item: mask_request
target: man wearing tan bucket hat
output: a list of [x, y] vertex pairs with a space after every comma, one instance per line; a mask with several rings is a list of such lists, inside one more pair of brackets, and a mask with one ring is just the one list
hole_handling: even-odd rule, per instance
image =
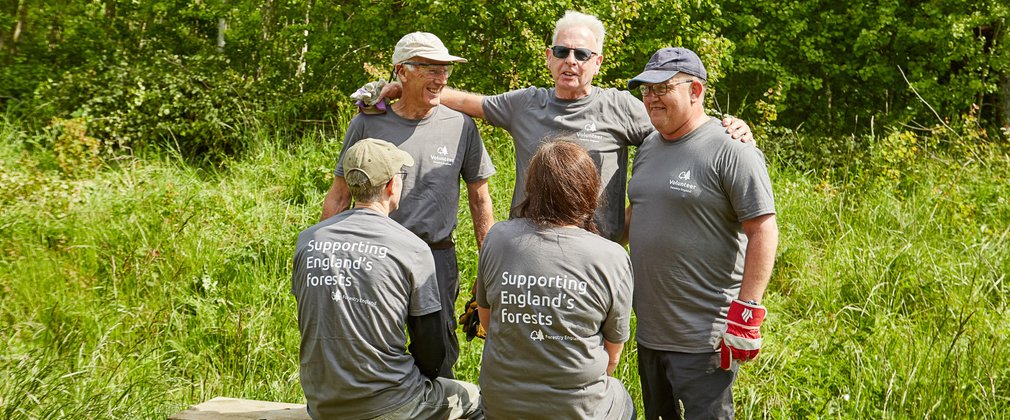
[[455, 304], [459, 289], [458, 267], [452, 234], [457, 224], [460, 178], [465, 182], [478, 248], [493, 222], [493, 212], [487, 180], [496, 172], [475, 125], [470, 117], [441, 105], [441, 94], [453, 69], [453, 65], [467, 60], [450, 54], [438, 37], [429, 33], [415, 32], [403, 36], [396, 45], [392, 58], [395, 74], [402, 84], [403, 95], [391, 108], [391, 112], [370, 115], [362, 113], [353, 118], [346, 131], [341, 159], [337, 164], [332, 185], [324, 200], [322, 218], [331, 217], [349, 206], [351, 197], [348, 191], [344, 158], [346, 151], [361, 139], [371, 137], [387, 140], [413, 157], [416, 165], [407, 169], [403, 185], [403, 195], [399, 208], [389, 215], [428, 244], [434, 256], [441, 300], [444, 326], [447, 332], [445, 341], [446, 357], [440, 369], [440, 376], [453, 378], [452, 367], [459, 355], [459, 345], [455, 335]]
[[[402, 203], [405, 169], [413, 168], [416, 163], [412, 156], [386, 141], [365, 137], [341, 155], [346, 184], [355, 206], [306, 229], [299, 235], [294, 260], [291, 291], [297, 302], [300, 335], [300, 378], [310, 416], [316, 418], [482, 418], [479, 408], [479, 389], [473, 384], [437, 377], [445, 354], [443, 318], [432, 253], [428, 245], [389, 217]], [[410, 335], [409, 355], [404, 326]]]

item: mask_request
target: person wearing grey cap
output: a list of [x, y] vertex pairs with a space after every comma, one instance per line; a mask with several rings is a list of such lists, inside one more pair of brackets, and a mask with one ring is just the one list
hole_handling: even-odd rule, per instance
[[[300, 335], [300, 381], [307, 400], [307, 411], [313, 419], [420, 418], [483, 418], [479, 405], [479, 389], [473, 384], [437, 377], [444, 358], [442, 312], [432, 253], [427, 244], [389, 217], [401, 204], [405, 170], [417, 164], [412, 156], [386, 141], [368, 138], [358, 141], [342, 155], [346, 184], [355, 202], [354, 206], [299, 233], [293, 264], [291, 292], [296, 298]], [[404, 325], [410, 336], [409, 347]]]
[[629, 187], [629, 243], [635, 283], [633, 304], [637, 319], [638, 358], [646, 418], [733, 418], [732, 386], [738, 370], [738, 363], [754, 359], [761, 348], [760, 327], [767, 310], [760, 304], [772, 272], [778, 239], [773, 193], [763, 154], [752, 144], [743, 144], [730, 138], [721, 127], [718, 120], [706, 115], [703, 105], [708, 72], [695, 52], [682, 48], [662, 48], [653, 55], [643, 71], [628, 83], [629, 89], [639, 89], [655, 132], [643, 141], [634, 160]]
[[385, 139], [411, 155], [417, 164], [407, 170], [403, 185], [403, 195], [399, 208], [391, 213], [390, 217], [421, 238], [431, 249], [435, 259], [446, 337], [446, 357], [440, 369], [440, 376], [454, 378], [452, 368], [459, 355], [459, 344], [455, 334], [454, 310], [459, 288], [457, 258], [452, 234], [456, 226], [460, 192], [459, 179], [465, 182], [469, 206], [478, 248], [494, 220], [487, 180], [496, 172], [473, 120], [440, 104], [440, 96], [455, 63], [466, 62], [464, 58], [451, 55], [440, 39], [431, 33], [415, 32], [403, 36], [395, 47], [392, 60], [396, 76], [402, 84], [403, 94], [401, 99], [391, 106], [391, 112], [372, 115], [363, 113], [354, 117], [346, 130], [341, 157], [337, 164], [332, 185], [324, 200], [322, 219], [330, 217], [349, 206], [350, 202], [343, 159], [346, 151], [360, 139], [374, 137]]
[[[603, 51], [605, 32], [604, 24], [594, 16], [570, 10], [556, 22], [550, 46], [541, 51], [555, 85], [549, 88], [530, 87], [491, 96], [486, 96], [446, 88], [442, 92], [442, 104], [476, 118], [482, 118], [494, 126], [504, 128], [512, 137], [515, 148], [515, 185], [512, 198], [510, 217], [518, 217], [518, 207], [525, 197], [525, 177], [531, 158], [542, 142], [559, 137], [571, 137], [589, 151], [601, 173], [601, 200], [595, 216], [601, 236], [617, 242], [625, 231], [625, 198], [629, 147], [638, 146], [653, 129], [641, 101], [626, 91], [594, 86], [593, 81], [604, 61]], [[753, 140], [750, 130], [740, 119], [730, 118], [725, 121], [735, 137], [740, 136], [743, 142]], [[397, 84], [393, 83], [382, 90], [387, 97], [397, 97]]]

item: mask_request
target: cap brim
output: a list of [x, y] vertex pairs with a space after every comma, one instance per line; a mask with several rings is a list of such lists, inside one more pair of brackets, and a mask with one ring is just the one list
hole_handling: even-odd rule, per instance
[[640, 85], [644, 83], [655, 84], [664, 82], [670, 79], [679, 73], [679, 71], [661, 70], [648, 70], [641, 73], [628, 82], [628, 88], [629, 90], [637, 88]]
[[468, 61], [464, 58], [447, 54], [429, 54], [425, 53], [416, 55], [415, 57], [420, 57], [436, 61], [449, 62], [457, 62], [464, 63]]

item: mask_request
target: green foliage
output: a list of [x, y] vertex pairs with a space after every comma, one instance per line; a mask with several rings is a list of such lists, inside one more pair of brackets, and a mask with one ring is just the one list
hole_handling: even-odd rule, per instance
[[[726, 85], [737, 97], [757, 96], [761, 91], [781, 85], [781, 100], [776, 103], [783, 126], [792, 127], [803, 125], [829, 133], [866, 132], [873, 130], [871, 119], [886, 126], [912, 121], [927, 125], [938, 122], [932, 112], [910, 89], [916, 89], [927, 103], [937, 110], [942, 118], [955, 119], [968, 112], [973, 105], [982, 106], [990, 127], [996, 125], [996, 100], [1000, 76], [1010, 72], [1009, 51], [1006, 44], [1010, 9], [1005, 2], [985, 2], [933, 0], [912, 3], [874, 0], [854, 3], [820, 1], [724, 2], [726, 23], [719, 24], [724, 35], [735, 42], [734, 64]], [[756, 114], [744, 113], [747, 118], [756, 118]]]
[[37, 100], [48, 105], [54, 117], [67, 116], [83, 119], [87, 125], [87, 135], [101, 140], [103, 154], [110, 156], [153, 145], [166, 145], [179, 151], [183, 156], [219, 159], [243, 149], [242, 131], [264, 100], [255, 96], [256, 88], [232, 71], [212, 72], [222, 64], [220, 59], [212, 57], [180, 57], [163, 53], [145, 61], [138, 62], [120, 61], [109, 63], [102, 61], [65, 73], [61, 79], [43, 85], [36, 93]]
[[101, 163], [100, 152], [100, 143], [95, 139], [87, 135], [87, 127], [83, 118], [66, 120], [55, 118], [50, 127], [56, 138], [53, 144], [53, 148], [58, 164], [65, 174], [71, 177], [85, 174], [98, 168]]
[[49, 125], [51, 117], [86, 117], [89, 135], [103, 143], [103, 151], [156, 145], [217, 161], [243, 147], [232, 135], [243, 122], [299, 131], [336, 118], [351, 107], [347, 96], [363, 83], [390, 74], [392, 49], [400, 35], [416, 30], [437, 33], [452, 51], [471, 60], [456, 70], [450, 84], [461, 89], [490, 94], [523, 87], [552, 85], [543, 57], [555, 22], [569, 8], [595, 14], [607, 25], [604, 61], [596, 85], [623, 87], [658, 47], [685, 46], [699, 51], [710, 72], [709, 108], [743, 117], [754, 126], [773, 133], [779, 126], [838, 139], [852, 133], [856, 142], [870, 138], [882, 127], [949, 125], [975, 125], [993, 139], [1010, 111], [997, 106], [1010, 90], [1010, 32], [1007, 25], [1010, 7], [1004, 3], [939, 0], [906, 3], [883, 0], [844, 3], [818, 1], [676, 1], [448, 2], [431, 0], [385, 1], [188, 2], [176, 0], [47, 3], [29, 0], [0, 8], [0, 101], [39, 128]]

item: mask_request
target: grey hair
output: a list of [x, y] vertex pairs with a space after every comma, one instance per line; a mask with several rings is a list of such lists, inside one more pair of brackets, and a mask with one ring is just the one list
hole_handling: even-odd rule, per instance
[[345, 181], [347, 184], [349, 192], [356, 202], [363, 203], [372, 203], [380, 200], [382, 196], [382, 191], [385, 185], [376, 186], [372, 186], [368, 178], [363, 172], [357, 171], [351, 171], [345, 174]]
[[552, 44], [557, 42], [558, 33], [565, 29], [575, 27], [583, 27], [590, 30], [597, 42], [596, 49], [598, 53], [602, 55], [605, 35], [605, 29], [603, 24], [597, 17], [575, 11], [568, 10], [565, 15], [556, 22], [552, 38]]

